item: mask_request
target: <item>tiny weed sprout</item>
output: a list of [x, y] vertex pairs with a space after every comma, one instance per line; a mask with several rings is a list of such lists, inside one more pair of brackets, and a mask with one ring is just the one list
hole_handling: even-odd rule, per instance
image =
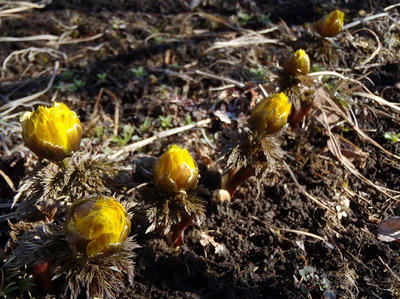
[[248, 125], [244, 124], [227, 132], [225, 151], [225, 156], [227, 156], [227, 166], [222, 177], [221, 184], [221, 188], [228, 191], [231, 198], [233, 196], [239, 184], [251, 176], [256, 175], [258, 185], [268, 173], [275, 173], [276, 167], [276, 163], [282, 159], [283, 153], [279, 145], [279, 141], [277, 137], [281, 131], [286, 125], [290, 114], [292, 105], [287, 96], [283, 93], [272, 95], [258, 103], [251, 112], [248, 121]]
[[171, 245], [175, 247], [179, 246], [182, 242], [183, 232], [185, 228], [191, 224], [193, 220], [200, 222], [204, 217], [204, 207], [203, 202], [200, 198], [196, 197], [195, 191], [199, 178], [199, 172], [197, 166], [188, 150], [177, 145], [173, 145], [155, 161], [153, 168], [154, 185], [158, 189], [158, 193], [151, 189], [145, 190], [143, 196], [148, 203], [147, 214], [150, 224], [147, 233], [157, 229], [163, 230]]
[[26, 112], [21, 115], [20, 119], [22, 130], [22, 136], [26, 146], [41, 158], [45, 158], [53, 162], [58, 162], [69, 156], [75, 151], [79, 149], [83, 132], [80, 121], [76, 113], [71, 111], [64, 103], [54, 102], [51, 108], [40, 106], [33, 112]]
[[334, 37], [338, 35], [342, 30], [344, 21], [344, 13], [337, 9], [322, 18], [314, 25], [314, 29], [323, 37]]
[[81, 292], [85, 291], [88, 298], [98, 297], [103, 298], [117, 298], [119, 293], [126, 285], [125, 275], [133, 285], [135, 249], [139, 247], [132, 237], [128, 237], [130, 229], [132, 215], [127, 212], [127, 208], [113, 198], [101, 196], [97, 196], [75, 203], [72, 207], [64, 224], [55, 221], [51, 223], [38, 222], [33, 224], [13, 225], [13, 231], [17, 237], [14, 241], [5, 265], [6, 271], [15, 271], [26, 266], [31, 267], [36, 276], [43, 273], [42, 277], [45, 283], [42, 287], [48, 287], [48, 276], [53, 280], [61, 276], [65, 279], [64, 288], [65, 294], [72, 298], [77, 298]]
[[100, 197], [96, 199], [86, 199], [73, 204], [67, 217], [67, 221], [65, 227], [65, 231], [67, 235], [67, 239], [73, 252], [78, 252], [85, 255], [89, 258], [94, 257], [100, 254], [104, 254], [120, 246], [127, 237], [130, 231], [130, 221], [124, 207], [121, 204], [110, 197]]
[[292, 55], [283, 65], [283, 69], [286, 74], [291, 76], [306, 75], [309, 73], [310, 69], [310, 59], [308, 55], [304, 50], [300, 49], [293, 53]]

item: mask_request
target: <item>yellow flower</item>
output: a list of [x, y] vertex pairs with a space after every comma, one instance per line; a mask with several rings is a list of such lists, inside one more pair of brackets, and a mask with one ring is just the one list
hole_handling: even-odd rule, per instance
[[123, 206], [111, 197], [99, 197], [96, 199], [88, 199], [77, 202], [71, 208], [67, 218], [65, 229], [68, 241], [73, 250], [84, 254], [88, 257], [93, 257], [98, 255], [107, 253], [110, 249], [119, 247], [127, 237], [130, 231], [130, 220]]
[[198, 169], [192, 157], [187, 149], [183, 149], [176, 145], [172, 145], [156, 162], [153, 167], [154, 180], [157, 187], [166, 192], [174, 193], [180, 191], [185, 191], [196, 188], [199, 177], [198, 173]]
[[289, 101], [287, 96], [283, 92], [281, 93], [272, 95], [258, 103], [254, 108], [251, 113], [248, 122], [259, 135], [266, 133], [269, 134], [276, 133], [286, 125], [288, 117], [290, 113], [292, 104]]
[[299, 49], [284, 63], [283, 68], [284, 72], [289, 75], [295, 76], [300, 75], [306, 75], [309, 73], [310, 67], [310, 60], [308, 55], [304, 50], [300, 49]]
[[343, 26], [344, 18], [344, 14], [343, 12], [339, 10], [335, 10], [318, 21], [314, 26], [315, 30], [323, 37], [333, 37], [337, 35], [341, 32]]
[[40, 157], [48, 159], [54, 162], [59, 161], [70, 155], [79, 148], [83, 132], [80, 121], [76, 113], [72, 111], [63, 103], [54, 102], [51, 107], [39, 106], [36, 111], [23, 113], [20, 118], [20, 122], [22, 127], [22, 137], [27, 147]]

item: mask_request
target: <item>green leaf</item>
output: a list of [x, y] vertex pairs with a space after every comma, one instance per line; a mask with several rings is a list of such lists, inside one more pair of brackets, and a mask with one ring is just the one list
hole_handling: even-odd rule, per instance
[[397, 133], [397, 134], [393, 132], [386, 132], [384, 135], [385, 139], [387, 139], [390, 143], [394, 143], [398, 142], [398, 141], [400, 137], [400, 133]]
[[142, 134], [144, 133], [151, 127], [152, 123], [150, 117], [146, 116], [146, 117], [142, 125], [139, 126], [139, 130]]
[[190, 114], [187, 114], [185, 120], [186, 124], [188, 125], [193, 123], [192, 119]]
[[129, 124], [123, 126], [123, 130], [122, 137], [120, 136], [113, 136], [111, 140], [121, 146], [125, 146], [130, 140], [133, 134], [134, 130], [134, 128], [130, 125]]
[[173, 116], [169, 115], [165, 117], [163, 116], [159, 116], [159, 118], [161, 121], [161, 127], [165, 129], [165, 128], [169, 128], [172, 127], [172, 117]]
[[131, 68], [130, 70], [134, 75], [136, 77], [140, 78], [144, 76], [145, 76], [146, 72], [142, 66], [137, 67], [139, 68]]

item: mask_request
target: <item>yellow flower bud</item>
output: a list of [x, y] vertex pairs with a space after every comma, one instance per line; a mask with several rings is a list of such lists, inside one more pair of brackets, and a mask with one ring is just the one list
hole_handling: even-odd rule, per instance
[[262, 134], [265, 133], [270, 134], [275, 133], [282, 129], [286, 125], [288, 117], [290, 113], [292, 104], [289, 101], [288, 97], [282, 92], [278, 94], [274, 94], [263, 100], [256, 105], [252, 111], [248, 120], [249, 123], [258, 134]]
[[180, 191], [185, 191], [196, 188], [199, 177], [198, 173], [198, 169], [192, 157], [187, 149], [183, 149], [176, 145], [172, 145], [156, 162], [153, 167], [154, 180], [157, 187], [166, 192], [172, 193]]
[[306, 75], [309, 73], [310, 67], [310, 60], [308, 55], [304, 50], [300, 49], [299, 49], [284, 63], [283, 68], [284, 72], [289, 75], [295, 76], [300, 75]]
[[111, 249], [116, 248], [122, 244], [129, 234], [130, 230], [130, 220], [123, 206], [111, 197], [99, 197], [96, 199], [88, 199], [80, 201], [72, 205], [66, 221], [65, 230], [67, 235], [67, 239], [73, 251], [81, 253], [90, 258], [98, 255], [107, 253]]
[[63, 103], [54, 102], [51, 107], [39, 106], [36, 111], [23, 113], [20, 118], [23, 139], [27, 147], [40, 157], [48, 159], [54, 162], [59, 161], [70, 155], [79, 148], [83, 132], [80, 121], [76, 113], [72, 111]]
[[314, 26], [315, 30], [323, 37], [333, 37], [337, 35], [341, 32], [343, 26], [344, 18], [344, 14], [341, 10], [336, 10], [334, 11], [320, 19]]

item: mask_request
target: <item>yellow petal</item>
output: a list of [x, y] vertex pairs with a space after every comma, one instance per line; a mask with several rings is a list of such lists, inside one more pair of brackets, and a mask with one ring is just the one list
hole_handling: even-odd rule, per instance
[[323, 37], [333, 37], [337, 35], [341, 32], [343, 26], [344, 20], [344, 14], [343, 12], [339, 10], [335, 10], [318, 21], [314, 26], [315, 30]]
[[106, 253], [111, 249], [120, 246], [129, 234], [130, 226], [130, 221], [124, 208], [121, 204], [110, 197], [96, 199], [84, 200], [76, 203], [71, 207], [71, 211], [67, 218], [66, 231], [71, 247], [76, 248], [78, 244], [86, 244], [83, 248], [87, 257], [92, 257], [97, 255]]
[[283, 93], [274, 94], [263, 100], [256, 105], [252, 111], [248, 120], [249, 123], [254, 130], [260, 135], [265, 134], [272, 134], [277, 132], [283, 128], [286, 125], [288, 117], [290, 113], [292, 104], [289, 101], [288, 97]]
[[20, 118], [23, 139], [27, 147], [28, 147], [41, 158], [45, 158], [55, 162], [59, 161], [70, 155], [74, 151], [78, 150], [83, 132], [80, 121], [76, 113], [72, 111], [63, 103], [54, 102], [51, 107], [39, 106], [36, 111], [23, 113]]
[[284, 72], [289, 75], [295, 76], [300, 75], [306, 75], [309, 73], [310, 67], [310, 60], [308, 55], [304, 50], [300, 49], [299, 49], [284, 63], [283, 68]]
[[171, 192], [171, 193], [183, 190], [186, 191], [194, 188], [197, 186], [198, 178], [198, 169], [192, 157], [187, 149], [183, 149], [176, 145], [172, 145], [155, 163], [153, 169], [154, 178], [156, 186], [166, 192]]

